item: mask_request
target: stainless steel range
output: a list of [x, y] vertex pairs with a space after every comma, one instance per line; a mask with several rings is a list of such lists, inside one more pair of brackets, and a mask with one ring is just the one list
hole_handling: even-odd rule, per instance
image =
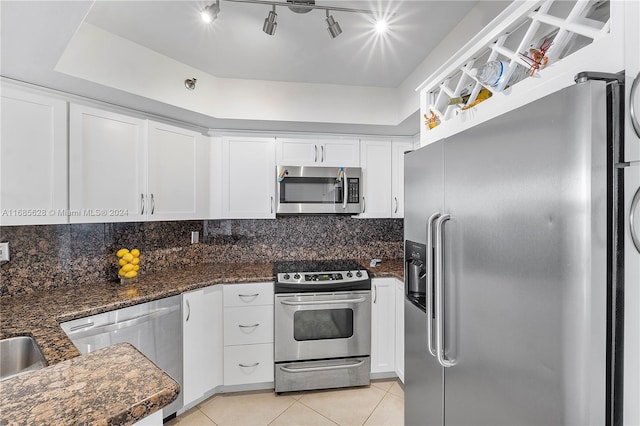
[[366, 270], [354, 261], [322, 261], [318, 262], [278, 262], [274, 265], [275, 285], [275, 392], [368, 385], [370, 381], [371, 324], [371, 281]]

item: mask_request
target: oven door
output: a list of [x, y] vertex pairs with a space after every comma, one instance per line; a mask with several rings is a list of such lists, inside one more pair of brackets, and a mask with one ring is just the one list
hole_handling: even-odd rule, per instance
[[278, 294], [275, 298], [275, 362], [303, 360], [315, 360], [340, 357], [363, 356], [369, 355], [371, 350], [371, 300], [370, 291], [359, 291], [355, 292], [327, 293]]

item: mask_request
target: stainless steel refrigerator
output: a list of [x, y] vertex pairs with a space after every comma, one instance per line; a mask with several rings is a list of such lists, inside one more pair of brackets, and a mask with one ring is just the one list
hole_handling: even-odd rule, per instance
[[405, 351], [405, 425], [600, 425], [620, 423], [622, 372], [622, 333], [623, 255], [622, 230], [621, 195], [623, 188], [621, 109], [618, 75], [595, 75], [595, 80], [584, 81], [453, 136], [405, 155], [405, 244], [406, 248]]

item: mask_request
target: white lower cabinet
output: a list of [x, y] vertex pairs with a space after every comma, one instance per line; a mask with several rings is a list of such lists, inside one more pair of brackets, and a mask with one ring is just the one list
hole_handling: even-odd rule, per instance
[[256, 383], [271, 382], [274, 380], [274, 366], [273, 343], [265, 344], [225, 346], [224, 351], [224, 386], [237, 385], [243, 385]]
[[226, 307], [224, 310], [224, 339], [225, 345], [240, 345], [266, 343], [272, 343], [274, 331], [273, 328], [273, 304], [268, 306], [240, 307]]
[[372, 289], [371, 358], [371, 373], [395, 373], [395, 356], [396, 352], [395, 345], [395, 336], [396, 330], [395, 326], [396, 292], [396, 279], [392, 278], [374, 278], [372, 281]]
[[183, 324], [183, 402], [185, 406], [201, 398], [207, 393], [223, 383], [223, 305], [222, 301], [223, 285], [212, 286], [182, 294]]
[[396, 290], [395, 299], [395, 373], [404, 384], [404, 300], [405, 296], [404, 289], [404, 282], [396, 279], [395, 282], [395, 292]]
[[273, 319], [274, 297], [273, 282], [261, 283], [233, 284], [224, 285], [224, 386], [259, 384], [257, 383], [274, 382], [274, 349], [273, 342], [274, 326]]

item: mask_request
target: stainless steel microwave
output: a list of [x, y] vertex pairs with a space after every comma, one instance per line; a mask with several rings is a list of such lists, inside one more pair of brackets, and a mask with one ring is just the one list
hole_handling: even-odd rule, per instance
[[302, 214], [357, 214], [361, 212], [360, 202], [361, 198], [362, 173], [360, 168], [325, 167], [289, 166], [277, 166], [277, 208], [276, 213], [281, 215]]

